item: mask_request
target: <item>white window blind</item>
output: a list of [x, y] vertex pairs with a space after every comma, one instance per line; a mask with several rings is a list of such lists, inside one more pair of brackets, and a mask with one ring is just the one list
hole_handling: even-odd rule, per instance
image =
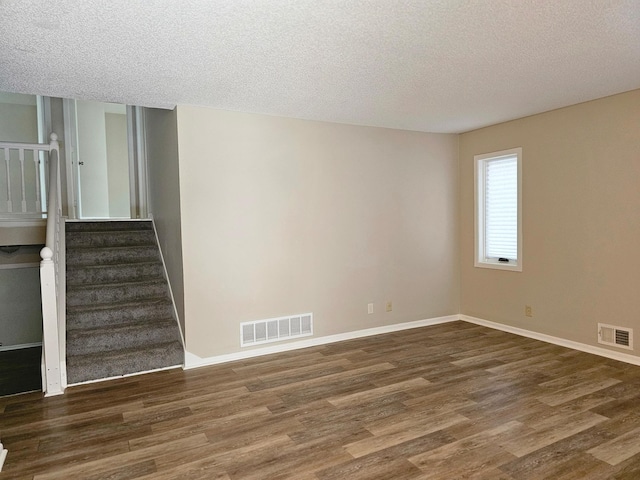
[[518, 147], [508, 150], [478, 155], [474, 156], [475, 172], [475, 267], [515, 271], [522, 272], [522, 205], [521, 178], [522, 148]]
[[485, 257], [489, 259], [506, 258], [517, 261], [518, 247], [518, 174], [517, 155], [505, 157], [484, 162], [485, 170], [484, 174], [485, 180], [484, 198], [485, 216], [485, 237], [484, 241], [485, 251]]

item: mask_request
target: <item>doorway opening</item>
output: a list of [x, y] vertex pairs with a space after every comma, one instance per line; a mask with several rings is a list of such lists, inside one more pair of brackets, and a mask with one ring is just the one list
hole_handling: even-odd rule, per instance
[[144, 159], [140, 149], [142, 134], [141, 116], [138, 108], [119, 104], [79, 100], [65, 100], [65, 142], [70, 147], [67, 151], [68, 163], [71, 167], [68, 173], [68, 184], [74, 187], [68, 190], [69, 217], [81, 219], [121, 219], [146, 218], [144, 187], [140, 182]]

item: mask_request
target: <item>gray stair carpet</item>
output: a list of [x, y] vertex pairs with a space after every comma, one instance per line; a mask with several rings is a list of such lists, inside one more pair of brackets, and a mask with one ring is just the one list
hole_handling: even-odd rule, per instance
[[182, 365], [184, 353], [151, 221], [104, 221], [100, 222], [67, 222], [66, 227], [66, 312], [67, 382], [71, 384]]

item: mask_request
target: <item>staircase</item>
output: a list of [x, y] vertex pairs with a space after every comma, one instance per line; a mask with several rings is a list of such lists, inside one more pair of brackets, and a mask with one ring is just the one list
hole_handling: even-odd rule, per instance
[[66, 305], [66, 348], [67, 382], [70, 384], [183, 365], [184, 352], [151, 221], [105, 221], [101, 222], [66, 222], [66, 276], [67, 282]]

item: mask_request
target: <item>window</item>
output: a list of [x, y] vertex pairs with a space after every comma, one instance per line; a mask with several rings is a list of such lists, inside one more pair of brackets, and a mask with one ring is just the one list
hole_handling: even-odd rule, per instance
[[475, 201], [476, 205], [475, 222], [475, 266], [479, 267], [518, 271], [522, 271], [522, 235], [521, 212], [521, 164], [522, 148], [514, 149], [475, 156]]

